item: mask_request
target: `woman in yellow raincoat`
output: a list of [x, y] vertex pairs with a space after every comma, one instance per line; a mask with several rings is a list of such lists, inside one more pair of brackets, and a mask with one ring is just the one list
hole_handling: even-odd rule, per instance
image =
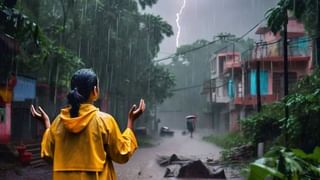
[[41, 145], [41, 156], [44, 158], [49, 158], [53, 159], [53, 179], [70, 180], [102, 179], [107, 180], [116, 179], [116, 175], [113, 166], [112, 161], [119, 163], [126, 163], [137, 148], [137, 141], [133, 132], [133, 125], [135, 120], [142, 114], [145, 109], [144, 99], [141, 99], [139, 107], [133, 106], [129, 112], [128, 117], [127, 129], [121, 133], [115, 119], [110, 115], [101, 111], [92, 104], [99, 97], [98, 80], [96, 75], [91, 69], [80, 69], [72, 76], [71, 83], [71, 90], [68, 96], [68, 107], [64, 108], [51, 124], [47, 114], [39, 106], [39, 113], [31, 105], [31, 112], [34, 117], [43, 121], [46, 129], [44, 133]]

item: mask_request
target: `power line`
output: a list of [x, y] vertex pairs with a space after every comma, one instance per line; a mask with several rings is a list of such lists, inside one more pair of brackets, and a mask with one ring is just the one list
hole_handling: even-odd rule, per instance
[[[181, 55], [198, 50], [208, 46], [215, 43], [221, 40], [215, 40], [211, 41], [206, 44], [190, 49], [183, 52], [175, 53], [174, 54], [167, 57], [155, 60], [152, 62], [159, 62], [170, 59], [177, 56]], [[265, 18], [264, 18], [260, 21], [246, 32], [241, 36], [238, 38], [233, 39], [235, 40], [231, 40], [229, 41], [237, 42], [242, 39], [246, 36], [251, 32], [263, 22], [265, 21]], [[230, 43], [230, 44], [223, 48], [220, 49], [224, 49], [226, 48], [233, 43]]]
[[[190, 49], [186, 51], [178, 53], [176, 53], [168, 57], [152, 61], [154, 62], [158, 62], [162, 61], [175, 57], [179, 55], [185, 54], [189, 52], [195, 51], [202, 48], [210, 45], [220, 40], [213, 40], [213, 41], [198, 47]], [[228, 40], [233, 42], [215, 51], [214, 53], [216, 53], [228, 47], [232, 44], [242, 39], [246, 36], [251, 32], [263, 22], [265, 21], [265, 19], [264, 17], [261, 21], [251, 28], [245, 33], [241, 36], [240, 37], [233, 40]], [[203, 84], [199, 84], [197, 85], [174, 89], [170, 91], [173, 92], [174, 92], [186, 90], [196, 88], [203, 86]], [[300, 41], [295, 42], [293, 43], [288, 44], [290, 45], [297, 44], [305, 42], [308, 42], [312, 40], [312, 36], [311, 38]], [[263, 43], [262, 46], [267, 46], [275, 44], [280, 42], [283, 39], [279, 39], [279, 40], [273, 42], [267, 43]], [[227, 81], [219, 86], [213, 87], [214, 88], [218, 88], [223, 86], [227, 84]], [[242, 54], [245, 52], [249, 51], [254, 49], [254, 47], [246, 50], [241, 53]]]
[[[171, 92], [183, 91], [184, 90], [192, 89], [196, 88], [201, 87], [204, 85], [202, 84], [196, 84], [198, 85], [194, 85], [180, 88], [172, 89]], [[300, 44], [298, 43], [308, 42], [312, 41], [312, 38], [309, 38], [304, 40], [293, 42], [292, 44], [292, 42], [288, 45]], [[281, 39], [278, 40], [273, 42], [265, 43], [263, 43], [262, 46], [268, 46], [279, 43], [283, 40]], [[229, 82], [225, 82], [223, 83], [218, 86], [212, 87], [213, 89], [218, 88], [223, 86], [227, 84]], [[255, 48], [250, 48], [246, 50], [241, 53], [241, 54], [248, 51], [252, 50]], [[227, 47], [227, 46], [215, 51], [218, 52], [220, 50], [221, 50]]]
[[[170, 91], [173, 92], [181, 91], [185, 90], [192, 89], [200, 87], [204, 86], [202, 85], [204, 84], [199, 84], [197, 85], [189, 86], [181, 88], [173, 89]], [[213, 89], [221, 87], [227, 84], [229, 82], [223, 82], [223, 83], [217, 86], [212, 87]]]
[[264, 18], [260, 21], [254, 26], [241, 36], [238, 40], [242, 39], [243, 38], [251, 32], [263, 22], [264, 22], [266, 18]]
[[202, 84], [197, 84], [199, 85], [195, 85], [181, 88], [172, 89], [171, 92], [181, 91], [184, 90], [196, 88], [201, 87], [204, 85]]
[[[288, 43], [288, 44], [289, 49], [291, 47], [298, 47], [295, 45], [299, 45], [300, 43], [304, 43], [312, 41], [315, 38], [307, 38], [307, 39], [291, 42]], [[277, 40], [272, 42], [266, 43], [268, 42], [260, 42], [256, 44], [259, 44], [259, 46], [264, 47], [273, 45], [279, 43], [281, 43], [282, 39]], [[243, 54], [247, 52], [251, 52], [250, 51], [255, 49], [256, 48], [258, 47], [256, 45], [255, 47], [251, 47], [241, 52], [241, 54]]]

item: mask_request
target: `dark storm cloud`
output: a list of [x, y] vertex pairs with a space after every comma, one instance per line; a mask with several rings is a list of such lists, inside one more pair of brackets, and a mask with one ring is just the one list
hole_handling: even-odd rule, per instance
[[[228, 32], [240, 36], [261, 20], [264, 16], [265, 12], [276, 4], [277, 0], [187, 0], [185, 9], [180, 18], [181, 31], [180, 38], [180, 45], [191, 43], [198, 39], [203, 39], [212, 40], [213, 36], [221, 32]], [[160, 15], [170, 24], [172, 25], [175, 35], [170, 38], [165, 39], [161, 46], [161, 53], [158, 55], [161, 57], [165, 56], [169, 53], [175, 52], [175, 40], [177, 32], [176, 19], [176, 15], [184, 0], [158, 0], [158, 2], [152, 9], [148, 9], [147, 12]], [[251, 33], [249, 36], [254, 38], [254, 33]]]

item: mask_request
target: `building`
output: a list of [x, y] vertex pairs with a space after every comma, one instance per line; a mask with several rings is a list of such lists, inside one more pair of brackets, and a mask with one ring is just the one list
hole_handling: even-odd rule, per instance
[[213, 128], [218, 131], [227, 131], [231, 130], [230, 128], [234, 126], [234, 122], [229, 120], [234, 116], [230, 112], [234, 109], [233, 98], [238, 95], [241, 91], [241, 78], [236, 78], [241, 76], [241, 70], [240, 52], [228, 52], [219, 53], [213, 56], [210, 60], [210, 65], [211, 73], [210, 71], [211, 81], [206, 81], [203, 92], [207, 97], [208, 106], [208, 110], [211, 114], [213, 122]]
[[[274, 35], [269, 28], [261, 27], [256, 32], [256, 34], [260, 35], [260, 42], [256, 44], [254, 48], [242, 54], [243, 73], [244, 79], [244, 95], [235, 98], [234, 103], [237, 106], [245, 113], [245, 116], [255, 109], [257, 102], [257, 89], [256, 85], [257, 71], [257, 62], [260, 61], [260, 84], [261, 100], [262, 104], [271, 103], [281, 99], [284, 95], [284, 74], [283, 47], [283, 43], [281, 40], [280, 32]], [[293, 18], [290, 18], [288, 24], [288, 62], [289, 92], [298, 80], [311, 73], [313, 68], [312, 55], [312, 49], [310, 41], [306, 35], [303, 25]]]
[[13, 90], [16, 84], [16, 78], [14, 74], [10, 72], [10, 65], [12, 64], [11, 59], [13, 56], [19, 52], [18, 42], [10, 36], [0, 33], [0, 143], [8, 143], [10, 139], [11, 129], [11, 115], [13, 96]]
[[[239, 120], [256, 111], [257, 107], [257, 65], [260, 64], [260, 71], [259, 75], [261, 100], [262, 104], [268, 104], [279, 100], [284, 96], [283, 49], [283, 43], [281, 39], [280, 33], [274, 34], [266, 27], [259, 27], [255, 33], [260, 36], [260, 41], [253, 46], [254, 47], [240, 54], [238, 52], [218, 53], [210, 60], [211, 64], [211, 81], [213, 85], [210, 87], [212, 93], [210, 97], [210, 90], [205, 93], [208, 97], [208, 101], [211, 105], [214, 123], [216, 125], [215, 130], [221, 130], [236, 131], [240, 129]], [[311, 73], [313, 69], [312, 52], [311, 41], [306, 35], [303, 25], [293, 18], [289, 18], [288, 27], [288, 63], [289, 91], [298, 80]]]

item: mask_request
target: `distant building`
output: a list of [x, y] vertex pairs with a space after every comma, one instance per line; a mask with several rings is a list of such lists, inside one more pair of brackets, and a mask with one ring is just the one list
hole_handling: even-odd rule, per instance
[[[211, 88], [212, 96], [210, 96], [210, 87], [206, 82], [204, 89], [207, 89], [204, 94], [208, 97], [208, 104], [212, 101], [211, 112], [213, 112], [214, 126], [215, 130], [236, 131], [240, 129], [239, 124], [239, 120], [256, 111], [257, 102], [256, 79], [257, 71], [256, 62], [260, 60], [260, 86], [261, 100], [262, 104], [268, 104], [280, 100], [284, 95], [284, 90], [283, 55], [283, 43], [281, 39], [280, 33], [274, 34], [266, 27], [259, 27], [256, 33], [261, 37], [259, 42], [253, 48], [239, 54], [238, 52], [218, 53], [210, 60], [211, 64]], [[298, 80], [311, 73], [313, 69], [312, 53], [310, 40], [306, 35], [303, 25], [291, 17], [288, 23], [288, 54], [289, 65], [288, 69], [289, 73], [289, 88], [291, 88]]]
[[208, 104], [208, 108], [207, 112], [211, 114], [213, 121], [213, 128], [219, 131], [229, 131], [231, 126], [233, 126], [234, 123], [230, 121], [230, 112], [233, 108], [233, 98], [241, 92], [234, 90], [237, 89], [241, 89], [241, 80], [234, 77], [241, 76], [241, 69], [240, 52], [225, 52], [223, 53], [219, 53], [213, 56], [210, 60], [210, 65], [211, 73], [210, 71], [211, 81], [206, 81], [204, 89], [202, 93], [206, 95]]

